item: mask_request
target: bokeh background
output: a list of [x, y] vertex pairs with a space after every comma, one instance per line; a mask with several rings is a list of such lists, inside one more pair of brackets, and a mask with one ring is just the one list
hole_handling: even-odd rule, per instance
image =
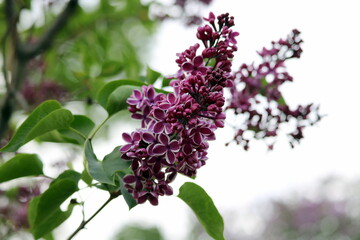
[[[251, 142], [249, 152], [234, 144], [224, 145], [233, 137], [233, 130], [228, 127], [217, 131], [217, 140], [211, 143], [208, 164], [199, 171], [196, 182], [207, 191], [224, 217], [226, 239], [285, 239], [338, 239], [343, 240], [360, 239], [360, 212], [359, 195], [360, 168], [359, 162], [360, 110], [358, 106], [360, 83], [358, 68], [360, 52], [359, 3], [355, 0], [336, 1], [332, 0], [303, 1], [281, 0], [218, 0], [197, 2], [189, 0], [183, 7], [173, 5], [174, 1], [162, 1], [147, 6], [150, 1], [111, 1], [85, 0], [80, 2], [83, 10], [58, 37], [54, 49], [35, 61], [29, 74], [27, 91], [34, 85], [33, 93], [25, 92], [24, 97], [28, 96], [29, 108], [44, 99], [55, 96], [75, 99], [67, 106], [74, 111], [91, 114], [96, 121], [100, 122], [101, 110], [92, 105], [92, 100], [97, 88], [109, 79], [116, 79], [120, 77], [140, 78], [146, 65], [166, 76], [174, 74], [177, 70], [176, 53], [180, 52], [197, 42], [195, 35], [197, 26], [188, 24], [199, 21], [192, 15], [207, 16], [210, 10], [217, 14], [228, 12], [235, 17], [235, 30], [239, 32], [238, 47], [233, 66], [261, 61], [256, 52], [264, 46], [270, 47], [271, 41], [283, 38], [294, 28], [301, 30], [304, 41], [302, 58], [287, 63], [288, 72], [294, 77], [294, 83], [288, 83], [281, 89], [289, 105], [313, 103], [320, 104], [320, 111], [325, 117], [315, 126], [305, 129], [305, 139], [293, 149], [289, 145], [285, 134], [279, 137], [273, 151], [269, 151], [263, 141]], [[110, 203], [75, 239], [210, 239], [202, 229], [188, 207], [177, 197], [162, 197], [157, 208], [146, 203], [129, 211], [124, 201], [119, 199]], [[138, 127], [124, 112], [110, 120], [93, 146], [100, 159], [122, 142], [121, 133]], [[31, 9], [25, 11], [24, 18], [20, 22], [24, 32], [34, 31], [34, 37], [45, 23], [56, 15], [63, 1], [32, 1]], [[70, 159], [74, 168], [82, 169], [81, 156], [65, 144], [61, 149], [50, 143], [28, 144], [21, 150], [35, 152], [55, 163]], [[77, 198], [85, 201], [85, 214], [89, 217], [107, 198], [107, 192], [84, 189]], [[56, 239], [64, 239], [83, 220], [80, 208], [74, 210], [73, 216], [55, 232]], [[173, 185], [176, 196], [178, 188], [186, 181], [193, 181], [180, 176]], [[12, 239], [25, 239], [30, 236], [24, 234], [14, 235]], [[37, 93], [54, 89], [49, 96], [41, 96]], [[49, 164], [49, 175], [56, 174], [57, 169]], [[23, 113], [19, 111], [14, 121], [23, 119]], [[89, 104], [84, 107], [84, 98]], [[1, 204], [6, 205], [5, 199]]]

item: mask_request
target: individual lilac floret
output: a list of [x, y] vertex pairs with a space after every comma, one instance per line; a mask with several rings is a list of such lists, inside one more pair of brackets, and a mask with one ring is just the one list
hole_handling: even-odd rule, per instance
[[214, 131], [219, 127], [223, 127], [225, 116], [223, 109], [224, 101], [223, 88], [232, 86], [234, 78], [231, 74], [231, 60], [233, 56], [233, 52], [237, 50], [235, 37], [239, 34], [229, 29], [234, 25], [233, 18], [227, 14], [223, 14], [217, 17], [217, 24], [215, 24], [215, 15], [210, 13], [208, 22], [211, 24], [198, 28], [197, 36], [202, 42], [205, 49], [199, 53], [200, 44], [196, 44], [190, 47], [182, 53], [178, 53], [176, 62], [180, 68], [177, 74], [177, 78], [170, 83], [175, 93], [163, 94], [158, 94], [151, 85], [142, 87], [142, 90], [135, 90], [128, 100], [129, 109], [134, 119], [141, 120], [141, 128], [130, 134], [124, 133], [123, 137], [127, 144], [121, 147], [122, 158], [131, 161], [132, 174], [125, 176], [123, 180], [127, 189], [139, 204], [148, 201], [153, 205], [158, 205], [158, 196], [169, 195], [173, 193], [170, 183], [174, 180], [178, 172], [190, 177], [195, 177], [198, 169], [205, 165], [207, 158], [208, 142], [215, 139]]
[[152, 150], [152, 153], [157, 156], [165, 155], [165, 157], [166, 161], [170, 164], [172, 164], [175, 162], [176, 158], [176, 157], [175, 153], [179, 151], [180, 148], [179, 143], [177, 140], [174, 140], [170, 141], [169, 136], [168, 136], [164, 134], [160, 134], [159, 137], [159, 143], [154, 146]]

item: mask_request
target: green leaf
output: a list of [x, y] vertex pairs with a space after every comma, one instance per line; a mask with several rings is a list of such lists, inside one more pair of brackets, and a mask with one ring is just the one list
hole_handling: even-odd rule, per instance
[[105, 156], [102, 162], [103, 168], [106, 174], [113, 182], [113, 184], [102, 183], [104, 184], [97, 186], [100, 189], [111, 192], [120, 190], [126, 202], [130, 209], [137, 205], [136, 201], [134, 199], [124, 186], [122, 179], [126, 174], [131, 173], [130, 164], [131, 166], [131, 161], [123, 160], [120, 155], [119, 148], [121, 147], [115, 147], [113, 151], [109, 154]]
[[209, 58], [211, 59], [207, 58], [208, 59], [206, 65], [206, 66], [210, 67], [214, 67], [217, 61], [216, 62], [216, 58]]
[[44, 142], [63, 143], [67, 143], [76, 144], [76, 145], [80, 144], [78, 140], [75, 139], [70, 137], [66, 137], [64, 133], [59, 133], [61, 132], [57, 130], [53, 130], [53, 131], [46, 133], [41, 136], [37, 137], [36, 140], [40, 142]]
[[13, 152], [19, 149], [23, 145], [35, 138], [53, 130], [58, 129], [64, 129], [69, 128], [72, 121], [73, 121], [73, 117], [72, 113], [68, 110], [61, 108], [61, 105], [57, 101], [53, 100], [49, 100], [44, 102], [37, 107], [21, 125], [17, 130], [15, 134], [8, 144], [1, 149], [0, 148], [0, 152]]
[[74, 115], [74, 119], [70, 126], [71, 127], [75, 129], [84, 135], [84, 136], [88, 136], [95, 126], [95, 124], [91, 119], [84, 115]]
[[121, 86], [112, 92], [112, 93], [109, 97], [107, 104], [106, 109], [110, 116], [122, 110], [127, 109], [128, 105], [126, 101], [130, 96], [132, 94], [133, 90], [138, 88], [139, 87], [129, 86]]
[[118, 87], [127, 85], [128, 86], [135, 86], [140, 87], [144, 85], [144, 83], [139, 81], [132, 80], [128, 80], [124, 79], [125, 80], [118, 80], [107, 83], [99, 92], [97, 98], [99, 104], [106, 109], [106, 108], [108, 104], [108, 100], [110, 96]]
[[57, 182], [65, 179], [69, 179], [77, 183], [80, 179], [81, 178], [81, 174], [73, 170], [67, 170], [63, 172], [56, 178], [56, 179], [51, 182], [50, 187], [53, 184], [57, 183]]
[[87, 169], [88, 168], [85, 168], [82, 173], [81, 176], [81, 180], [83, 180], [89, 187], [92, 183], [93, 178], [90, 176], [90, 175]]
[[154, 70], [149, 67], [147, 67], [147, 68], [146, 72], [147, 70], [146, 77], [147, 83], [152, 84], [161, 76], [161, 73], [158, 72]]
[[42, 237], [49, 233], [58, 226], [62, 223], [70, 216], [72, 212], [73, 204], [70, 204], [67, 211], [63, 212], [60, 208], [60, 205], [74, 193], [78, 190], [78, 182], [80, 178], [80, 174], [76, 172], [71, 170], [67, 170], [51, 183], [48, 189], [42, 194], [32, 199], [29, 205], [28, 216], [29, 221], [30, 225], [30, 229], [35, 239]]
[[120, 171], [125, 173], [129, 173], [130, 171], [130, 169], [131, 161], [125, 160], [122, 159], [120, 155], [121, 155], [120, 150], [119, 152], [120, 147], [115, 147], [113, 151], [109, 154], [105, 156], [103, 162], [102, 160], [103, 167], [107, 175], [112, 177], [114, 178], [115, 177], [115, 173]]
[[223, 240], [224, 238], [223, 234], [224, 230], [224, 223], [222, 217], [218, 211], [209, 195], [205, 191], [205, 190], [196, 184], [189, 182], [185, 182], [180, 188], [180, 192], [178, 196], [181, 199], [191, 208], [197, 217], [199, 221], [203, 226], [208, 234], [212, 237], [217, 240]]
[[14, 179], [27, 176], [34, 176], [43, 174], [43, 165], [41, 161], [36, 154], [17, 154], [16, 156], [7, 161], [1, 165], [0, 166], [0, 183]]
[[164, 77], [162, 80], [162, 88], [169, 86], [170, 82], [174, 79], [176, 78], [168, 78]]
[[47, 221], [41, 221], [43, 222], [37, 224], [37, 226], [32, 229], [32, 233], [35, 239], [41, 238], [45, 238], [50, 236], [51, 231], [58, 227], [60, 225], [70, 217], [72, 213], [73, 207], [76, 205], [69, 203], [68, 208], [64, 213], [62, 210], [58, 209], [51, 214], [46, 220]]
[[85, 149], [86, 167], [91, 177], [101, 183], [106, 183], [112, 185], [114, 185], [113, 179], [111, 179], [111, 177], [107, 175], [107, 173], [104, 168], [102, 162], [99, 161], [96, 156], [93, 150], [93, 148], [90, 140], [86, 140], [85, 143]]
[[[75, 132], [68, 129], [63, 129], [61, 130], [55, 130], [47, 133], [37, 138], [37, 140], [42, 141], [52, 142], [63, 143], [69, 143], [74, 144], [81, 145], [84, 143], [85, 139]], [[70, 126], [72, 128], [83, 134], [84, 136], [88, 136], [92, 130], [95, 126], [94, 122], [89, 118], [83, 115], [73, 115], [74, 119], [71, 123]]]

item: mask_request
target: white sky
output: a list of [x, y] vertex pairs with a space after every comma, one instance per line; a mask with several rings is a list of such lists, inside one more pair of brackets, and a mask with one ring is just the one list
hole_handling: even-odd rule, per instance
[[[331, 174], [343, 175], [347, 177], [360, 176], [359, 152], [360, 120], [359, 96], [360, 86], [358, 69], [360, 50], [360, 18], [358, 1], [308, 0], [299, 1], [287, 0], [254, 0], [250, 1], [236, 0], [215, 0], [210, 10], [217, 14], [228, 12], [235, 17], [235, 30], [240, 32], [234, 66], [239, 66], [241, 62], [250, 63], [254, 60], [259, 60], [255, 52], [265, 45], [269, 47], [270, 41], [284, 37], [294, 28], [299, 29], [305, 42], [303, 46], [304, 52], [301, 59], [288, 62], [288, 71], [294, 78], [294, 82], [286, 85], [284, 92], [287, 101], [293, 105], [315, 102], [321, 104], [321, 113], [328, 115], [318, 125], [305, 131], [305, 139], [295, 149], [291, 149], [286, 141], [278, 141], [273, 152], [267, 152], [266, 146], [261, 142], [253, 142], [249, 153], [236, 146], [224, 147], [224, 143], [231, 138], [233, 133], [230, 128], [217, 131], [217, 141], [211, 143], [208, 164], [199, 171], [196, 183], [200, 185], [208, 192], [221, 212], [240, 211], [254, 202], [283, 195], [294, 190], [300, 191], [314, 185], [316, 181]], [[120, 226], [129, 222], [143, 222], [161, 227], [167, 239], [176, 240], [184, 239], [188, 229], [190, 212], [185, 204], [175, 197], [161, 197], [159, 206], [153, 207], [149, 204], [138, 206], [129, 212], [123, 200], [115, 200], [89, 224], [87, 229], [80, 232], [75, 239], [109, 239]], [[176, 72], [175, 55], [196, 42], [195, 34], [196, 28], [186, 29], [181, 25], [169, 22], [162, 26], [153, 44], [152, 57], [149, 61], [150, 66], [166, 75]], [[87, 217], [106, 200], [107, 195], [95, 190], [82, 194], [87, 202]], [[105, 153], [111, 151], [121, 140], [122, 125], [119, 124], [119, 132], [113, 133], [112, 142], [99, 143], [98, 148], [102, 145]], [[77, 227], [81, 220], [81, 214], [78, 210], [78, 217], [72, 217], [65, 227], [58, 231], [60, 235]], [[188, 179], [179, 177], [173, 185], [176, 195], [178, 187]], [[204, 8], [204, 16], [209, 11]]]

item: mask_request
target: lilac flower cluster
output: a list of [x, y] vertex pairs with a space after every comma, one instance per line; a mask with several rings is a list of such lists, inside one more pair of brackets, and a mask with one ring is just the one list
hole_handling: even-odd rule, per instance
[[207, 157], [208, 141], [215, 139], [214, 130], [224, 126], [225, 115], [222, 108], [225, 102], [222, 88], [232, 86], [231, 63], [230, 59], [233, 58], [233, 52], [237, 50], [235, 37], [239, 34], [229, 29], [234, 25], [234, 19], [227, 14], [223, 14], [217, 17], [211, 12], [209, 18], [203, 18], [211, 24], [198, 28], [197, 38], [201, 40], [205, 48], [201, 54], [196, 53], [200, 46], [196, 44], [178, 55], [176, 62], [180, 69], [177, 74], [177, 78], [170, 83], [175, 92], [166, 95], [162, 93], [156, 93], [153, 86], [143, 86], [141, 90], [134, 90], [127, 102], [133, 118], [141, 121], [141, 128], [129, 134], [123, 132], [123, 139], [128, 143], [121, 147], [122, 158], [132, 161], [131, 168], [133, 173], [124, 177], [123, 180], [127, 189], [139, 203], [143, 203], [147, 200], [153, 205], [158, 205], [158, 196], [172, 195], [173, 191], [169, 184], [173, 181], [178, 173], [191, 177], [195, 176], [199, 168], [205, 164]]
[[233, 110], [236, 115], [241, 115], [244, 119], [240, 127], [236, 126], [237, 130], [233, 140], [238, 144], [243, 146], [246, 151], [249, 147], [250, 137], [246, 136], [246, 132], [253, 132], [254, 139], [269, 139], [268, 148], [273, 149], [274, 140], [278, 133], [279, 127], [283, 123], [295, 120], [296, 124], [295, 130], [288, 134], [291, 147], [303, 138], [303, 130], [305, 126], [312, 125], [321, 119], [318, 113], [318, 107], [312, 104], [306, 105], [299, 105], [293, 111], [286, 103], [279, 88], [283, 83], [293, 81], [293, 79], [286, 70], [285, 61], [294, 58], [300, 58], [302, 51], [300, 44], [303, 42], [301, 38], [299, 30], [293, 30], [285, 40], [281, 39], [277, 42], [272, 42], [272, 48], [268, 49], [264, 48], [258, 53], [262, 58], [262, 63], [257, 66], [253, 64], [249, 65], [243, 64], [235, 75], [234, 85], [231, 89], [231, 98], [227, 109]]

